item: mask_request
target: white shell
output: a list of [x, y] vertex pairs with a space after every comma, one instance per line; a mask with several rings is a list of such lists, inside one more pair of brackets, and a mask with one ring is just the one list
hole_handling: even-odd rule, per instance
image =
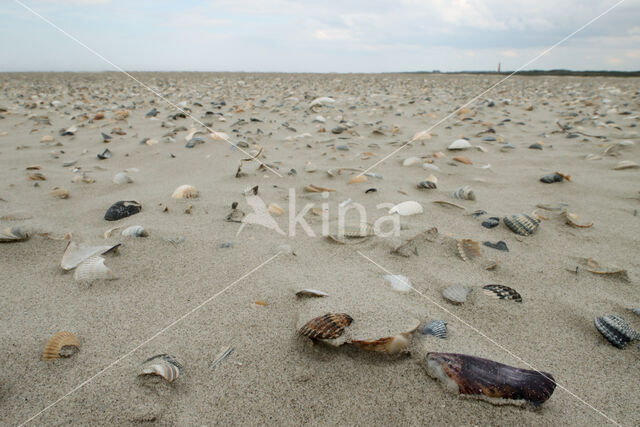
[[419, 203], [415, 201], [407, 201], [399, 204], [391, 208], [389, 211], [390, 214], [397, 213], [401, 216], [407, 216], [422, 213], [423, 209]]
[[142, 226], [138, 225], [128, 227], [120, 233], [124, 236], [131, 237], [146, 237], [149, 235], [146, 231]]
[[395, 291], [403, 293], [411, 292], [412, 286], [410, 280], [406, 276], [400, 275], [384, 275], [383, 278], [390, 283], [390, 284]]
[[171, 383], [178, 378], [183, 368], [181, 364], [173, 357], [165, 354], [160, 354], [149, 359], [144, 363], [139, 376], [150, 375], [156, 375], [160, 376]]
[[409, 157], [404, 160], [402, 164], [404, 167], [411, 166], [417, 165], [423, 163], [423, 160], [419, 157], [413, 156], [415, 157]]
[[433, 170], [436, 171], [440, 171], [440, 169], [437, 165], [430, 163], [423, 163], [422, 167], [425, 169]]
[[334, 99], [327, 97], [320, 97], [315, 99], [310, 103], [309, 108], [313, 108], [317, 106], [323, 106], [328, 104], [332, 104], [336, 101]]
[[74, 275], [74, 279], [77, 281], [89, 281], [103, 279], [108, 280], [112, 280], [115, 278], [113, 273], [109, 268], [104, 265], [104, 258], [97, 256], [93, 256], [83, 261], [76, 269]]
[[134, 181], [133, 180], [128, 174], [124, 172], [119, 172], [121, 173], [117, 173], [113, 178], [113, 182], [116, 184], [120, 184], [118, 185], [131, 183]]
[[427, 130], [423, 130], [418, 132], [411, 138], [410, 142], [412, 142], [422, 140], [426, 140], [431, 138], [432, 136]]
[[183, 199], [194, 198], [198, 197], [198, 190], [194, 187], [190, 185], [180, 185], [173, 193], [171, 198], [178, 199]]
[[460, 285], [453, 285], [444, 289], [442, 292], [443, 297], [450, 302], [454, 304], [461, 304], [466, 302], [470, 289], [464, 286]]
[[61, 268], [65, 270], [70, 270], [76, 267], [86, 259], [96, 255], [102, 254], [112, 249], [118, 245], [113, 245], [91, 246], [70, 241], [66, 248], [61, 261]]
[[463, 139], [458, 139], [450, 144], [447, 148], [449, 150], [462, 150], [470, 148], [472, 146], [467, 140]]

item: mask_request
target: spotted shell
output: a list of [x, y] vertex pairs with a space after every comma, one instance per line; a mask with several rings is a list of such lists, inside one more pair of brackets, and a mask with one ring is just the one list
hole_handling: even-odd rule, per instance
[[515, 233], [523, 236], [527, 236], [533, 234], [537, 229], [539, 224], [539, 220], [535, 219], [530, 216], [526, 214], [517, 214], [502, 218], [505, 225]]
[[517, 302], [522, 302], [522, 298], [520, 294], [515, 290], [507, 286], [495, 284], [489, 284], [491, 285], [482, 286], [485, 294], [494, 298], [501, 299], [513, 300]]
[[422, 333], [426, 335], [431, 335], [443, 339], [447, 338], [447, 322], [442, 320], [435, 320], [430, 322], [423, 328]]
[[77, 337], [71, 332], [65, 331], [58, 333], [47, 342], [44, 349], [42, 356], [43, 360], [51, 360], [59, 358], [60, 356], [67, 357], [69, 356], [64, 354], [60, 353], [63, 347], [72, 346], [79, 349], [80, 343]]
[[479, 242], [468, 239], [463, 239], [458, 242], [457, 248], [459, 256], [465, 261], [469, 261], [482, 256], [481, 248]]
[[143, 366], [139, 376], [152, 375], [160, 376], [170, 383], [177, 379], [183, 370], [183, 366], [172, 356], [165, 354], [160, 354], [150, 358], [143, 362]]
[[476, 200], [476, 198], [475, 194], [471, 188], [470, 186], [466, 185], [459, 188], [451, 194], [453, 198], [467, 200]]
[[197, 189], [190, 185], [180, 185], [173, 193], [171, 198], [178, 199], [182, 199], [197, 198], [199, 194]]
[[605, 315], [607, 316], [598, 317], [594, 320], [595, 328], [613, 345], [619, 348], [623, 348], [630, 342], [635, 339], [640, 338], [640, 334], [633, 330], [623, 318], [617, 315]]
[[112, 271], [104, 265], [104, 258], [97, 256], [93, 256], [88, 258], [78, 265], [74, 273], [74, 279], [77, 281], [90, 281], [103, 279], [106, 280], [113, 280], [115, 277]]
[[304, 325], [298, 332], [301, 335], [306, 336], [313, 340], [322, 339], [332, 339], [340, 337], [344, 332], [345, 327], [349, 326], [353, 321], [352, 317], [344, 313], [329, 313], [322, 316], [314, 318]]

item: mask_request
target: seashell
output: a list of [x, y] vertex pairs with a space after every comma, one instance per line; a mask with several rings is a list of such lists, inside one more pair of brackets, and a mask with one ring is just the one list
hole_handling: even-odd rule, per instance
[[267, 210], [270, 213], [276, 215], [281, 215], [285, 213], [284, 209], [278, 205], [274, 203], [268, 205]]
[[610, 266], [605, 266], [601, 265], [595, 260], [591, 258], [586, 259], [582, 259], [581, 263], [585, 266], [587, 271], [594, 274], [612, 276], [617, 277], [623, 280], [628, 281], [628, 277], [627, 270], [618, 267]]
[[466, 207], [447, 201], [441, 200], [434, 200], [436, 201], [432, 201], [432, 203], [435, 203], [445, 207], [454, 207], [459, 209], [466, 210]]
[[428, 353], [426, 357], [427, 371], [431, 377], [440, 380], [447, 389], [453, 392], [472, 397], [477, 397], [495, 404], [509, 404], [520, 405], [528, 403], [538, 407], [551, 397], [556, 386], [555, 380], [551, 374], [545, 372], [521, 369], [490, 360], [468, 355], [448, 353]]
[[295, 293], [296, 297], [325, 297], [329, 294], [322, 291], [311, 289], [304, 289]]
[[470, 186], [466, 185], [459, 188], [455, 191], [451, 193], [452, 197], [457, 198], [455, 199], [472, 200], [476, 200], [475, 194], [471, 188]]
[[503, 218], [503, 222], [515, 233], [523, 236], [527, 236], [534, 233], [538, 227], [540, 221], [531, 217], [531, 216], [524, 214], [516, 214]]
[[617, 165], [613, 167], [613, 170], [621, 170], [640, 167], [640, 165], [639, 164], [632, 161], [626, 160], [622, 160], [624, 161], [620, 161]]
[[597, 317], [594, 321], [595, 327], [611, 344], [618, 348], [624, 348], [627, 344], [635, 339], [640, 338], [640, 334], [633, 330], [623, 318], [617, 315], [605, 315], [607, 316]]
[[79, 350], [80, 343], [77, 337], [72, 332], [64, 331], [58, 333], [46, 343], [42, 356], [43, 360], [52, 360], [61, 357], [68, 357], [72, 354], [67, 353], [62, 348], [72, 346]]
[[35, 173], [30, 173], [28, 176], [28, 180], [35, 181], [45, 181], [46, 179], [45, 175], [39, 172], [33, 172]]
[[104, 265], [104, 258], [97, 256], [93, 256], [88, 258], [78, 265], [74, 273], [74, 280], [79, 281], [89, 281], [105, 279], [106, 280], [112, 280], [116, 278], [113, 273], [109, 268]]
[[227, 134], [223, 132], [218, 132], [214, 131], [208, 135], [214, 140], [219, 140], [228, 141], [229, 139], [228, 135]]
[[462, 150], [467, 149], [472, 147], [472, 145], [465, 139], [458, 139], [450, 144], [447, 148], [449, 150]]
[[453, 157], [452, 160], [465, 164], [470, 165], [472, 164], [472, 162], [469, 158], [462, 156], [455, 156], [457, 157]]
[[115, 249], [120, 246], [120, 244], [114, 245], [92, 246], [77, 243], [73, 241], [69, 241], [66, 248], [61, 261], [61, 268], [65, 270], [70, 270], [76, 267], [85, 260], [96, 255], [105, 254]]
[[73, 135], [77, 132], [78, 128], [76, 125], [73, 125], [66, 129], [64, 129], [60, 132], [61, 136], [64, 136]]
[[383, 278], [392, 286], [393, 290], [402, 293], [406, 293], [411, 291], [412, 287], [410, 280], [406, 276], [400, 275], [384, 275]]
[[160, 376], [170, 383], [177, 379], [183, 370], [183, 366], [172, 356], [165, 354], [160, 354], [150, 358], [143, 362], [143, 366], [139, 376], [152, 375]]
[[425, 335], [431, 335], [443, 339], [447, 338], [447, 322], [442, 320], [435, 320], [430, 322], [423, 328], [422, 333]]
[[16, 226], [10, 227], [4, 229], [0, 231], [0, 242], [3, 243], [23, 241], [27, 240], [30, 236], [28, 232], [27, 232], [20, 226]]
[[408, 216], [421, 213], [423, 212], [423, 208], [418, 202], [414, 201], [407, 201], [396, 205], [389, 210], [389, 214], [397, 213], [401, 216]]
[[31, 165], [26, 167], [26, 170], [40, 170], [43, 168], [39, 165]]
[[541, 182], [546, 183], [562, 182], [564, 180], [571, 181], [571, 176], [562, 174], [563, 173], [556, 172], [555, 173], [544, 176], [540, 179]]
[[138, 225], [134, 225], [127, 228], [123, 230], [121, 234], [124, 236], [131, 237], [147, 237], [148, 233], [142, 226]]
[[334, 99], [327, 97], [320, 97], [315, 99], [309, 104], [309, 109], [315, 112], [317, 112], [319, 109], [321, 107], [333, 104], [335, 101]]
[[468, 239], [463, 239], [458, 242], [457, 246], [458, 250], [458, 253], [464, 261], [469, 261], [482, 256], [482, 254], [479, 242]]
[[461, 304], [466, 302], [470, 289], [464, 286], [460, 285], [453, 285], [444, 289], [442, 292], [443, 297], [450, 302], [454, 304]]
[[418, 188], [431, 189], [436, 189], [437, 187], [437, 179], [438, 178], [433, 175], [429, 175], [426, 179], [425, 181], [422, 181], [418, 183]]
[[105, 149], [103, 152], [104, 153], [97, 154], [97, 158], [101, 160], [108, 159], [112, 157], [112, 154], [109, 149]]
[[592, 221], [588, 223], [579, 223], [578, 220], [579, 219], [578, 215], [571, 213], [566, 210], [565, 209], [564, 214], [566, 221], [566, 223], [574, 227], [579, 228], [589, 228], [593, 226], [594, 222]]
[[142, 207], [138, 202], [134, 201], [118, 201], [108, 208], [105, 214], [104, 219], [108, 221], [115, 221], [139, 213]]
[[350, 343], [366, 351], [370, 351], [391, 354], [395, 354], [406, 351], [412, 337], [413, 330], [390, 337], [387, 337], [374, 340], [351, 340]]
[[304, 170], [308, 173], [312, 173], [316, 171], [317, 169], [317, 168], [314, 164], [309, 161], [307, 161], [304, 167]]
[[632, 311], [639, 316], [640, 316], [640, 308], [633, 308]]
[[131, 183], [133, 182], [133, 179], [125, 172], [119, 172], [114, 176], [113, 181], [114, 183], [119, 185]]
[[427, 140], [431, 138], [432, 136], [427, 130], [423, 130], [418, 132], [413, 136], [409, 142], [413, 142], [423, 140]]
[[172, 194], [172, 198], [177, 199], [182, 199], [197, 198], [199, 194], [197, 189], [190, 185], [180, 185]]
[[517, 302], [522, 302], [521, 295], [515, 290], [509, 287], [503, 285], [493, 284], [483, 286], [484, 292], [485, 294], [498, 299], [504, 299], [513, 300]]
[[501, 220], [497, 217], [489, 217], [481, 223], [482, 226], [489, 229], [493, 228], [499, 225], [500, 221]]
[[51, 196], [62, 199], [66, 199], [70, 196], [68, 190], [59, 187], [55, 187], [50, 193]]
[[402, 166], [408, 167], [423, 163], [423, 161], [420, 157], [412, 156], [414, 157], [409, 157], [405, 159], [402, 163]]
[[349, 326], [353, 321], [352, 317], [344, 313], [328, 313], [323, 316], [317, 317], [311, 320], [299, 329], [298, 333], [313, 340], [324, 339], [332, 339], [340, 337], [344, 332], [345, 327]]
[[422, 167], [424, 168], [422, 169], [428, 169], [436, 171], [440, 171], [440, 169], [437, 165], [430, 163], [423, 163]]
[[109, 239], [114, 231], [123, 227], [123, 225], [118, 226], [114, 227], [113, 227], [106, 230], [102, 235], [103, 238], [105, 239]]
[[509, 250], [505, 241], [499, 241], [495, 243], [494, 243], [487, 241], [486, 241], [482, 243], [484, 245], [491, 248], [502, 251], [504, 251], [508, 252]]
[[363, 175], [356, 175], [348, 181], [348, 184], [361, 183], [366, 181], [367, 179], [367, 177]]
[[497, 268], [499, 264], [499, 261], [493, 260], [488, 260], [484, 262], [483, 263], [482, 267], [486, 270], [493, 270]]
[[53, 136], [49, 135], [45, 135], [41, 138], [40, 142], [43, 143], [53, 142], [54, 140]]
[[321, 187], [312, 184], [308, 184], [304, 189], [308, 192], [317, 193], [331, 192], [335, 192], [335, 190], [327, 188]]

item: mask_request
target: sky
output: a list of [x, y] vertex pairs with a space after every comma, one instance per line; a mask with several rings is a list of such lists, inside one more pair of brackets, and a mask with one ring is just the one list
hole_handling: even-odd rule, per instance
[[[516, 70], [614, 5], [620, 0], [316, 0], [0, 0], [0, 71], [107, 71], [115, 68], [21, 6], [22, 2], [121, 68], [132, 71], [366, 72], [495, 70], [500, 62], [503, 70]], [[621, 4], [540, 58], [523, 69], [622, 70], [640, 70], [640, 0], [624, 0]]]

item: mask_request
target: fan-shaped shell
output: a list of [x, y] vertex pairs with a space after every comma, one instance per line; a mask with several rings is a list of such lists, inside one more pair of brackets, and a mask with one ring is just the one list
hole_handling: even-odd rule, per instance
[[507, 286], [495, 284], [489, 284], [491, 285], [482, 286], [485, 294], [494, 298], [501, 299], [513, 300], [517, 302], [522, 302], [521, 295], [514, 289]]
[[539, 223], [539, 220], [535, 219], [528, 215], [524, 214], [516, 214], [503, 218], [503, 222], [515, 233], [523, 236], [527, 236], [534, 233], [538, 227]]
[[136, 214], [140, 212], [142, 208], [141, 204], [135, 201], [118, 201], [109, 207], [105, 214], [104, 219], [108, 221], [115, 221]]
[[422, 333], [426, 335], [431, 335], [443, 339], [447, 338], [447, 322], [442, 320], [435, 320], [430, 322], [423, 328]]
[[468, 239], [463, 239], [458, 242], [458, 253], [464, 261], [469, 261], [482, 256], [481, 246], [479, 242]]
[[76, 267], [85, 260], [90, 257], [100, 254], [104, 254], [118, 247], [120, 245], [109, 245], [93, 246], [77, 243], [74, 241], [69, 241], [66, 248], [61, 261], [61, 268], [65, 270], [70, 270]]
[[314, 318], [305, 324], [298, 332], [301, 335], [306, 336], [313, 340], [322, 339], [332, 339], [340, 337], [344, 332], [345, 327], [349, 326], [353, 321], [352, 317], [344, 313], [329, 313], [322, 316]]
[[635, 339], [640, 338], [640, 335], [630, 327], [628, 323], [621, 317], [617, 315], [605, 315], [607, 316], [597, 317], [594, 321], [595, 327], [611, 344], [619, 348], [623, 348], [630, 342]]
[[384, 275], [383, 277], [392, 287], [396, 292], [406, 293], [411, 291], [412, 287], [410, 280], [406, 276], [400, 275]]
[[199, 194], [197, 189], [190, 185], [181, 185], [172, 193], [172, 198], [177, 199], [182, 199], [197, 198]]
[[177, 379], [183, 370], [183, 366], [172, 356], [165, 354], [160, 354], [150, 358], [143, 362], [143, 366], [139, 376], [150, 375], [155, 375], [160, 376], [170, 383]]
[[475, 194], [471, 188], [470, 186], [466, 185], [457, 189], [456, 191], [452, 192], [452, 197], [457, 198], [455, 199], [472, 200], [476, 200], [476, 198]]
[[408, 216], [421, 213], [423, 212], [423, 208], [418, 202], [414, 201], [407, 201], [396, 205], [389, 210], [389, 214], [397, 213], [401, 216]]
[[467, 149], [472, 147], [472, 145], [465, 139], [458, 139], [450, 144], [447, 148], [449, 150], [462, 150]]
[[328, 293], [321, 291], [313, 289], [303, 289], [303, 290], [296, 292], [296, 296], [299, 297], [324, 297], [328, 296]]
[[0, 233], [0, 242], [4, 243], [22, 241], [26, 240], [30, 237], [29, 233], [19, 226], [13, 226], [15, 227], [10, 227], [3, 229]]
[[138, 225], [134, 225], [127, 228], [123, 230], [121, 234], [124, 236], [131, 237], [147, 237], [148, 233], [142, 226]]
[[74, 273], [74, 279], [78, 281], [109, 280], [113, 280], [115, 277], [112, 271], [104, 265], [104, 258], [97, 256], [93, 256], [88, 258], [78, 265]]
[[453, 285], [444, 289], [442, 293], [443, 297], [450, 302], [454, 304], [461, 304], [466, 302], [470, 289], [464, 286], [460, 285]]
[[47, 342], [44, 349], [42, 357], [45, 360], [51, 360], [59, 358], [61, 356], [60, 352], [63, 347], [70, 346], [75, 347], [79, 349], [80, 343], [77, 337], [71, 332], [65, 331], [58, 333]]

